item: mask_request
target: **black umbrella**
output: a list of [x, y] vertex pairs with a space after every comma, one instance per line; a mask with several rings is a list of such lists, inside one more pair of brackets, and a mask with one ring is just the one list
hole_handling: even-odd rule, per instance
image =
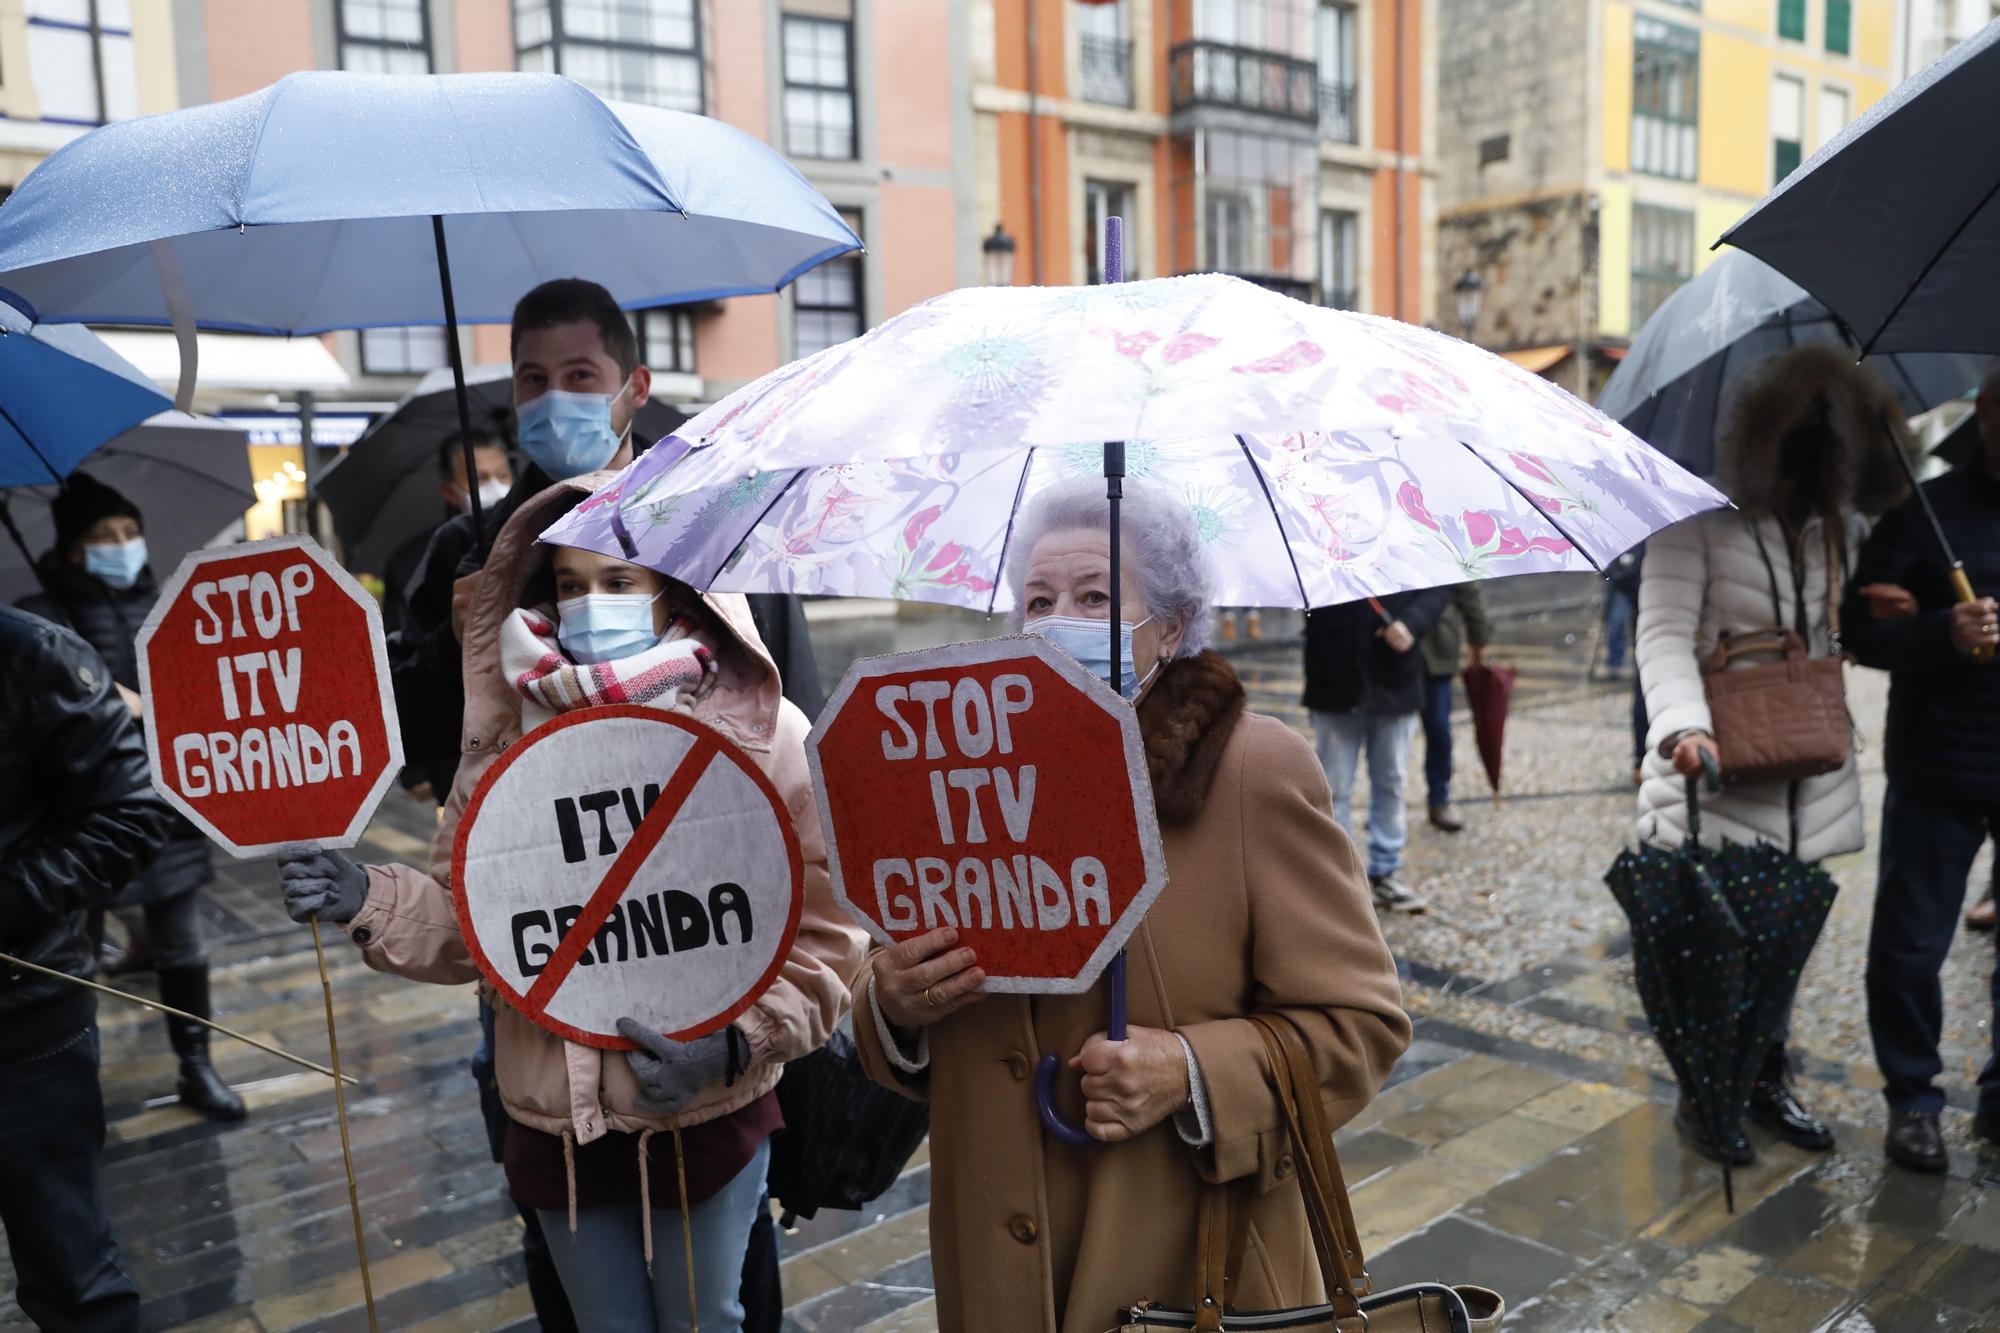
[[[1801, 971], [1829, 912], [1837, 888], [1828, 874], [1768, 845], [1743, 846], [1725, 842], [1717, 851], [1699, 845], [1699, 784], [1688, 780], [1688, 838], [1678, 850], [1651, 846], [1621, 853], [1605, 879], [1632, 925], [1634, 979], [1652, 1030], [1691, 1104], [1697, 1127], [1711, 1144], [1733, 1141], [1769, 1046], [1779, 1035]], [[1727, 1162], [1723, 1167], [1726, 1204], [1733, 1213], [1733, 1182]]]
[[[318, 482], [319, 495], [328, 507], [350, 568], [382, 574], [396, 550], [413, 536], [435, 527], [446, 515], [440, 493], [440, 443], [459, 430], [458, 408], [450, 369], [433, 370], [394, 409], [378, 420]], [[511, 444], [514, 433], [511, 374], [507, 365], [472, 367], [465, 373], [471, 428]], [[687, 418], [662, 402], [652, 401], [638, 409], [633, 429], [648, 439], [663, 438]]]
[[838, 1029], [823, 1047], [786, 1065], [777, 1090], [786, 1125], [773, 1140], [768, 1190], [782, 1205], [786, 1227], [797, 1217], [812, 1218], [820, 1207], [858, 1209], [873, 1201], [892, 1185], [929, 1131], [928, 1103], [908, 1099], [872, 1080], [862, 1071], [852, 1038]]

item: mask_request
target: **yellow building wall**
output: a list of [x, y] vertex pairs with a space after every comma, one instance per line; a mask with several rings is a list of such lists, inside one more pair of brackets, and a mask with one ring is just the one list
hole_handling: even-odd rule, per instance
[[135, 0], [132, 6], [132, 30], [138, 110], [142, 116], [178, 109], [177, 73], [170, 0]]
[[1893, 57], [1894, 15], [1890, 0], [1859, 0], [1853, 16], [1853, 56], [1860, 65], [1886, 71], [1890, 69]]
[[1633, 12], [1624, 5], [1609, 5], [1603, 15], [1604, 68], [1602, 80], [1603, 166], [1606, 171], [1621, 172], [1630, 169], [1633, 57]]
[[1630, 321], [1630, 278], [1631, 190], [1623, 182], [1606, 182], [1599, 190], [1599, 223], [1598, 328], [1605, 335], [1619, 337], [1628, 334]]
[[1702, 35], [1700, 53], [1698, 180], [1703, 187], [1753, 196], [1761, 195], [1770, 185], [1771, 156], [1769, 113], [1773, 62], [1768, 50], [1753, 42], [1709, 32]]
[[1710, 249], [1716, 240], [1747, 211], [1748, 204], [1734, 199], [1719, 199], [1710, 197], [1698, 200], [1695, 210], [1695, 267], [1698, 274], [1719, 256], [1720, 252]]
[[1704, 0], [1699, 15], [1717, 24], [1752, 32], [1769, 34], [1775, 32], [1776, 12], [1776, 0]]

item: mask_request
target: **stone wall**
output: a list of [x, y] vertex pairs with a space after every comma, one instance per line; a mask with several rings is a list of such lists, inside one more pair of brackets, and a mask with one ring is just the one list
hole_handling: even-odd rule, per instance
[[1575, 343], [1587, 309], [1591, 332], [1596, 323], [1595, 266], [1595, 219], [1589, 197], [1580, 191], [1566, 195], [1536, 199], [1440, 217], [1437, 234], [1441, 324], [1450, 332], [1460, 335], [1453, 285], [1468, 268], [1478, 273], [1483, 283], [1480, 315], [1472, 339], [1488, 348], [1503, 349]]
[[1478, 201], [1536, 195], [1580, 186], [1586, 179], [1592, 89], [1588, 0], [1441, 0], [1437, 71], [1439, 208], [1445, 214]]

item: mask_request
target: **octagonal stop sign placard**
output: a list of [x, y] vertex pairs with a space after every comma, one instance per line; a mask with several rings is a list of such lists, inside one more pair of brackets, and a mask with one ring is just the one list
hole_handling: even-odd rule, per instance
[[153, 784], [163, 797], [230, 854], [249, 858], [295, 844], [354, 846], [402, 763], [402, 749], [377, 602], [312, 540], [297, 535], [192, 552], [169, 580], [138, 635], [137, 650]]
[[804, 860], [785, 800], [752, 758], [708, 726], [683, 716], [626, 704], [570, 711], [538, 727], [513, 745], [480, 779], [460, 822], [453, 853], [453, 882], [461, 932], [476, 965], [509, 1005], [538, 1025], [568, 1040], [604, 1049], [630, 1049], [615, 1027], [626, 1016], [680, 1041], [718, 1031], [749, 1007], [777, 978], [796, 938], [804, 904]]
[[950, 925], [976, 953], [990, 992], [1073, 993], [1087, 989], [1131, 934], [1167, 880], [1136, 714], [1129, 705], [1076, 662], [1039, 636], [1019, 636], [858, 661], [845, 675], [811, 734], [808, 749], [828, 845], [834, 892], [848, 911], [885, 945]]

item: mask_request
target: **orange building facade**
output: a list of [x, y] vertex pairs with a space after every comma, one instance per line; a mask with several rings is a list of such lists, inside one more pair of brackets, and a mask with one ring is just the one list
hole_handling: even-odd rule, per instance
[[1113, 212], [1128, 218], [1127, 276], [1229, 271], [1303, 299], [1427, 323], [1435, 312], [1433, 0], [970, 0], [971, 73], [980, 227], [1000, 226], [1016, 242], [1014, 281], [1061, 283], [1096, 280], [1102, 217]]

